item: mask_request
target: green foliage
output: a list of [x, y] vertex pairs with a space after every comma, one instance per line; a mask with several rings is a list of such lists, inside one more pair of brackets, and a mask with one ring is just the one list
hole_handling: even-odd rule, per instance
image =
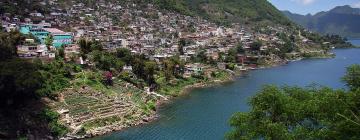
[[351, 89], [350, 91], [334, 90], [324, 87], [319, 88], [314, 86], [306, 88], [292, 87], [285, 87], [281, 88], [274, 86], [266, 86], [255, 96], [251, 99], [250, 104], [252, 107], [250, 112], [246, 113], [236, 113], [230, 120], [230, 124], [234, 129], [227, 134], [226, 138], [231, 140], [236, 139], [274, 139], [278, 140], [295, 139], [360, 139], [360, 130], [360, 111], [358, 107], [360, 103], [359, 77], [360, 65], [353, 65], [347, 69], [347, 72], [343, 79]]
[[164, 61], [163, 63], [164, 69], [163, 68], [164, 74], [166, 81], [170, 81], [173, 77], [180, 78], [181, 78], [183, 73], [184, 73], [185, 66], [185, 62], [181, 61], [179, 57], [178, 56], [174, 56], [169, 59]]
[[349, 67], [348, 66], [347, 71], [344, 77], [343, 76], [343, 81], [346, 82], [347, 86], [353, 90], [355, 90], [359, 88], [360, 88], [360, 65], [353, 65]]
[[68, 131], [67, 127], [66, 127], [58, 122], [59, 120], [60, 115], [56, 112], [55, 112], [50, 109], [44, 109], [40, 115], [43, 119], [44, 119], [49, 123], [48, 126], [50, 130], [53, 135], [58, 136], [60, 137], [65, 135]]
[[127, 64], [125, 65], [130, 65], [131, 61], [132, 63], [133, 58], [130, 50], [125, 48], [120, 48], [116, 50], [116, 56], [121, 60]]
[[45, 81], [41, 82], [42, 87], [37, 92], [39, 95], [44, 96], [51, 97], [49, 98], [55, 99], [57, 96], [56, 92], [61, 90], [69, 86], [70, 86], [70, 81], [72, 77], [72, 73], [80, 72], [81, 68], [80, 69], [79, 66], [68, 63], [66, 63], [62, 60], [56, 60], [46, 64], [42, 64], [39, 71], [41, 75], [41, 76], [44, 80]]
[[17, 50], [16, 46], [21, 44], [25, 39], [24, 36], [21, 35], [20, 32], [16, 31], [12, 31], [8, 33], [4, 33], [0, 32], [0, 61], [5, 61], [8, 59], [15, 58], [13, 57], [17, 56]]
[[154, 3], [157, 4], [160, 8], [169, 10], [178, 12], [183, 14], [190, 15], [193, 13], [188, 8], [185, 1], [181, 0], [154, 0]]
[[55, 56], [58, 56], [62, 58], [65, 58], [65, 51], [64, 46], [60, 46], [62, 47], [57, 48], [57, 55]]
[[226, 68], [230, 70], [235, 70], [235, 68], [236, 64], [232, 63], [228, 64], [227, 63]]
[[279, 23], [285, 25], [290, 25], [291, 23], [285, 16], [266, 0], [205, 0], [155, 0], [155, 3], [161, 8], [174, 11], [179, 12], [186, 15], [196, 15], [205, 18], [223, 25], [228, 25], [232, 22], [241, 22], [245, 23], [249, 22], [270, 21], [275, 23]]
[[258, 41], [255, 41], [251, 44], [250, 45], [251, 50], [255, 51], [259, 51], [262, 46], [263, 45], [261, 41], [257, 40]]
[[243, 44], [242, 43], [238, 43], [236, 47], [236, 50], [238, 54], [245, 54], [245, 49], [243, 48]]
[[94, 51], [102, 51], [103, 49], [103, 47], [99, 41], [93, 40], [86, 40], [85, 38], [81, 38], [78, 42], [80, 49], [81, 54], [86, 58], [86, 56], [85, 55], [90, 53]]
[[208, 57], [206, 56], [206, 52], [204, 51], [200, 51], [200, 52], [196, 54], [196, 55], [191, 57], [191, 61], [199, 63], [207, 63], [208, 61]]
[[117, 116], [112, 116], [114, 117], [101, 118], [94, 120], [90, 122], [85, 123], [83, 126], [84, 129], [87, 130], [91, 129], [92, 128], [96, 128], [105, 126], [110, 125], [117, 122], [122, 120], [123, 119]]
[[225, 62], [230, 63], [236, 63], [237, 53], [238, 55], [237, 50], [237, 48], [231, 48], [228, 52], [228, 54], [225, 60]]
[[117, 58], [116, 57], [115, 55], [107, 52], [97, 51], [99, 50], [95, 50], [91, 52], [91, 58], [92, 62], [94, 62], [97, 68], [108, 71], [112, 69], [115, 69], [117, 71], [121, 71], [123, 67], [125, 64], [124, 62]]
[[0, 104], [4, 106], [19, 106], [23, 104], [27, 101], [33, 99], [37, 97], [36, 93], [41, 87], [43, 79], [38, 71], [38, 68], [33, 64], [24, 60], [18, 59], [11, 59], [4, 62], [0, 62]]
[[52, 35], [48, 35], [45, 39], [45, 44], [48, 48], [53, 45], [53, 42], [54, 40]]

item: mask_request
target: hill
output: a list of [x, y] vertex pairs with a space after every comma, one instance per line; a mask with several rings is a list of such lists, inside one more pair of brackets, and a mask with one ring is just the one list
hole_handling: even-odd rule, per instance
[[314, 15], [301, 15], [292, 13], [288, 11], [283, 11], [284, 14], [291, 20], [299, 24], [308, 29], [319, 32], [325, 34], [335, 34], [340, 35], [344, 37], [355, 38], [360, 38], [360, 27], [357, 25], [360, 25], [360, 9], [358, 8], [353, 8], [347, 5], [345, 6], [339, 6], [329, 11], [325, 12], [320, 12]]
[[233, 22], [247, 23], [264, 22], [269, 22], [277, 24], [281, 24], [286, 25], [291, 23], [280, 11], [275, 8], [272, 4], [265, 0], [155, 0], [153, 1], [162, 8], [179, 12], [184, 14], [191, 15], [196, 15], [215, 22], [222, 24], [227, 24]]

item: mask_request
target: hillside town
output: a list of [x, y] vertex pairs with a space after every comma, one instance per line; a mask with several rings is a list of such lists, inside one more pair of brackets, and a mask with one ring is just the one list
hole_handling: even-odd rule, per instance
[[[274, 53], [268, 53], [274, 50], [278, 52], [285, 43], [279, 36], [280, 33], [287, 33], [286, 29], [282, 27], [267, 27], [260, 30], [266, 30], [266, 32], [256, 32], [246, 26], [239, 24], [233, 24], [229, 27], [220, 26], [198, 17], [191, 17], [171, 12], [158, 10], [154, 5], [148, 4], [143, 8], [134, 3], [127, 3], [123, 5], [119, 3], [108, 3], [105, 1], [98, 1], [97, 7], [91, 8], [87, 7], [84, 3], [76, 3], [74, 0], [72, 6], [62, 9], [56, 1], [49, 1], [49, 3], [42, 2], [51, 8], [50, 14], [32, 11], [24, 18], [8, 13], [4, 13], [1, 17], [2, 28], [6, 31], [19, 30], [22, 34], [29, 35], [31, 34], [33, 38], [27, 38], [23, 44], [18, 46], [18, 55], [25, 58], [42, 57], [51, 59], [55, 57], [54, 51], [60, 47], [65, 47], [66, 56], [75, 56], [80, 53], [80, 48], [78, 44], [79, 39], [84, 38], [88, 40], [100, 41], [105, 51], [114, 51], [118, 48], [125, 48], [130, 50], [134, 54], [143, 54], [159, 63], [162, 60], [180, 54], [180, 58], [186, 61], [203, 50], [207, 57], [215, 60], [224, 59], [229, 50], [240, 45], [244, 50], [244, 54], [239, 54], [237, 61], [240, 64], [253, 66], [257, 64], [257, 60], [262, 59], [269, 60], [274, 59], [278, 60], [281, 58], [275, 58]], [[312, 45], [312, 41], [300, 35], [295, 38], [301, 40], [298, 46]], [[54, 41], [46, 48], [46, 39], [50, 36]], [[290, 51], [285, 53], [296, 55], [300, 55], [299, 51]], [[252, 44], [257, 41], [263, 42], [260, 47]], [[87, 60], [82, 60], [81, 63], [85, 64]]]
[[[61, 122], [71, 129], [65, 139], [83, 138], [78, 135], [89, 137], [102, 134], [147, 122], [155, 118], [156, 104], [160, 104], [158, 100], [167, 100], [173, 96], [177, 96], [186, 88], [206, 86], [205, 81], [219, 82], [229, 80], [234, 75], [243, 73], [249, 70], [283, 64], [289, 61], [309, 57], [326, 57], [330, 55], [328, 51], [330, 42], [323, 42], [319, 43], [307, 37], [306, 30], [291, 30], [287, 27], [279, 26], [267, 26], [259, 27], [238, 23], [234, 23], [229, 26], [219, 25], [200, 17], [183, 15], [172, 11], [163, 10], [152, 4], [144, 4], [132, 2], [109, 2], [105, 0], [98, 0], [96, 4], [92, 6], [75, 0], [68, 3], [61, 0], [45, 0], [38, 3], [48, 8], [48, 12], [28, 11], [28, 15], [16, 15], [9, 13], [1, 13], [2, 32], [19, 32], [26, 37], [16, 48], [18, 57], [29, 60], [39, 59], [48, 63], [55, 62], [60, 55], [59, 50], [63, 50], [65, 63], [78, 65], [84, 69], [76, 72], [71, 71], [70, 75], [79, 79], [71, 80], [72, 88], [63, 88], [58, 97], [59, 101], [51, 102], [51, 107], [61, 114]], [[139, 61], [150, 60], [144, 68], [151, 67], [154, 61], [156, 70], [171, 70], [170, 74], [166, 72], [155, 74], [159, 77], [143, 76], [146, 72], [138, 72], [138, 66], [129, 61], [121, 65], [121, 70], [114, 70], [106, 68], [100, 68], [103, 75], [98, 76], [96, 72], [91, 71], [105, 62], [94, 62], [97, 54], [83, 53], [87, 42], [92, 42], [91, 47], [100, 45], [101, 52], [114, 53], [119, 54], [119, 50], [128, 50], [132, 56], [140, 56]], [[92, 86], [84, 81], [95, 77], [104, 77], [106, 85], [112, 85], [112, 88], [107, 88]], [[125, 93], [120, 95], [114, 95], [114, 92]], [[100, 94], [97, 89], [108, 94]], [[141, 98], [134, 101], [134, 97]], [[123, 76], [119, 80], [115, 78]], [[179, 88], [173, 89], [180, 84]], [[115, 76], [118, 72], [120, 76]]]

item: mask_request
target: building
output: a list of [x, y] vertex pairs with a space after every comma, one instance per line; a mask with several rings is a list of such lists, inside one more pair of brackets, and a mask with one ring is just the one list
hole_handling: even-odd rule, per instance
[[57, 48], [62, 46], [64, 45], [68, 45], [73, 43], [73, 37], [72, 33], [67, 33], [58, 29], [54, 28], [48, 28], [49, 26], [42, 24], [26, 24], [20, 26], [20, 32], [27, 35], [30, 34], [34, 35], [41, 43], [41, 44], [45, 44], [45, 40], [48, 36], [52, 36], [53, 38], [53, 46]]

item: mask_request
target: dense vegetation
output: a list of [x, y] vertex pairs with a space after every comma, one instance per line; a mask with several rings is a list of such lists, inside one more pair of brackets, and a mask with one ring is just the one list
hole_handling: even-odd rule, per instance
[[[67, 128], [62, 125], [58, 122], [59, 114], [48, 108], [46, 101], [58, 101], [60, 92], [69, 87], [76, 88], [88, 86], [105, 94], [113, 94], [118, 90], [123, 92], [123, 87], [119, 87], [119, 81], [125, 81], [135, 86], [140, 90], [135, 93], [143, 93], [144, 87], [150, 87], [151, 91], [157, 90], [162, 94], [177, 96], [185, 86], [201, 82], [205, 82], [204, 73], [194, 76], [189, 79], [183, 78], [185, 63], [177, 56], [164, 60], [163, 69], [159, 69], [158, 64], [154, 61], [152, 61], [144, 55], [132, 55], [129, 49], [120, 48], [113, 52], [102, 51], [102, 47], [100, 43], [94, 40], [79, 39], [78, 43], [80, 47], [80, 56], [90, 59], [90, 65], [80, 65], [75, 63], [76, 59], [65, 60], [64, 48], [57, 49], [57, 54], [56, 58], [50, 61], [38, 58], [32, 59], [21, 59], [17, 57], [15, 46], [24, 43], [25, 37], [18, 32], [4, 33], [0, 32], [0, 49], [1, 55], [0, 66], [0, 123], [5, 124], [0, 130], [2, 132], [7, 132], [6, 136], [13, 137], [20, 137], [28, 132], [29, 127], [34, 129], [30, 130], [39, 132], [38, 137], [50, 135], [57, 136], [62, 136], [68, 132]], [[151, 99], [147, 100], [142, 99], [142, 95], [134, 95], [134, 100], [147, 114], [155, 109], [155, 100]], [[213, 78], [228, 78], [228, 73], [221, 72], [212, 74]], [[208, 63], [207, 59], [195, 57], [194, 59]], [[124, 66], [131, 66], [130, 71], [122, 70]], [[38, 127], [34, 128], [36, 125], [32, 123], [42, 124]], [[22, 130], [18, 135], [14, 132], [18, 130]], [[19, 125], [10, 125], [16, 121]], [[22, 118], [26, 120], [19, 120], [16, 118]], [[176, 82], [180, 84], [168, 84]], [[113, 82], [113, 77], [117, 80]]]
[[324, 87], [311, 86], [307, 88], [293, 87], [284, 87], [280, 88], [275, 86], [266, 86], [255, 96], [251, 99], [250, 104], [252, 107], [250, 112], [246, 113], [237, 113], [231, 118], [230, 123], [234, 129], [227, 135], [227, 139], [271, 139], [275, 140], [298, 139], [360, 139], [360, 130], [359, 110], [360, 100], [360, 65], [354, 65], [349, 67], [346, 74], [343, 78], [350, 90], [335, 90], [330, 88]]
[[265, 0], [203, 0], [154, 0], [154, 2], [162, 8], [178, 12], [183, 14], [190, 15], [196, 15], [224, 25], [227, 25], [234, 22], [246, 23], [265, 22], [269, 21], [275, 23], [279, 23], [285, 25], [291, 24], [289, 20], [279, 11], [271, 4]]

